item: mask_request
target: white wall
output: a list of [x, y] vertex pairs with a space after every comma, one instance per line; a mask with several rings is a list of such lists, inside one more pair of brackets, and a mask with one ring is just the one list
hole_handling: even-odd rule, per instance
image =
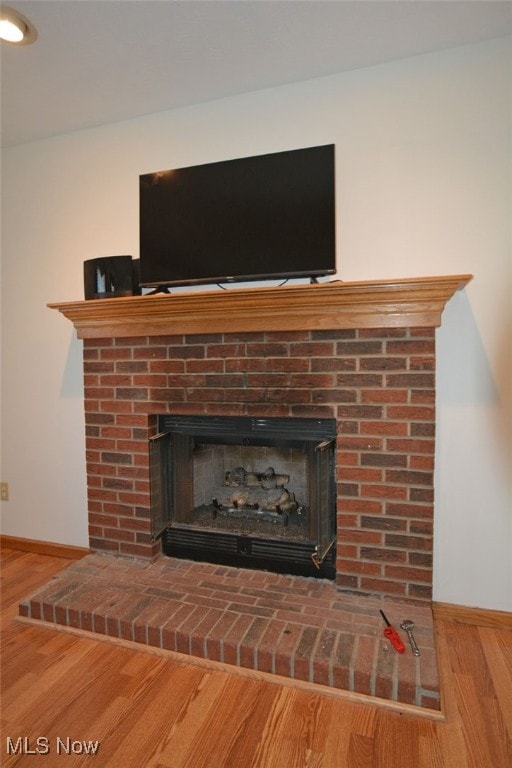
[[512, 609], [511, 432], [512, 409], [510, 340], [511, 250], [510, 38], [173, 111], [13, 148], [3, 152], [3, 247], [2, 251], [3, 371], [2, 479], [9, 482], [11, 499], [1, 508], [3, 534], [86, 546], [87, 534], [81, 348], [70, 323], [45, 303], [83, 298], [82, 263], [87, 258], [126, 253], [138, 256], [138, 176], [141, 172], [324, 143], [336, 143], [339, 276], [346, 280], [462, 273], [474, 273], [474, 281], [448, 304], [438, 336], [438, 440], [436, 461], [435, 600], [505, 610]]

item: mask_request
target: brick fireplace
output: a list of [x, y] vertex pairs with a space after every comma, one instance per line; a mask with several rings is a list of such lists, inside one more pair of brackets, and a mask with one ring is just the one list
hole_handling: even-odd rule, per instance
[[433, 484], [435, 437], [435, 333], [446, 301], [470, 280], [468, 275], [368, 283], [344, 283], [139, 297], [51, 305], [72, 320], [83, 340], [89, 532], [92, 551], [153, 560], [161, 553], [161, 543], [150, 538], [149, 439], [156, 433], [158, 415], [300, 417], [336, 420], [336, 504], [337, 514], [336, 585], [348, 592], [421, 602], [431, 600], [434, 491]]
[[[192, 657], [207, 668], [229, 665], [266, 679], [273, 676], [344, 695], [368, 696], [401, 711], [421, 710], [429, 717], [443, 719], [431, 605], [434, 496], [433, 480], [435, 437], [435, 334], [446, 302], [472, 278], [469, 274], [378, 282], [321, 284], [131, 297], [51, 304], [72, 322], [84, 344], [84, 380], [90, 553], [19, 604], [21, 618], [151, 646], [161, 652]], [[322, 420], [333, 428], [329, 444], [330, 510], [336, 518], [334, 580], [195, 560], [182, 554], [162, 555], [162, 544], [152, 538], [150, 446], [160, 424], [197, 421], [205, 421], [294, 421]], [[406, 618], [413, 621], [420, 655], [395, 653], [383, 635], [382, 609], [398, 629]]]

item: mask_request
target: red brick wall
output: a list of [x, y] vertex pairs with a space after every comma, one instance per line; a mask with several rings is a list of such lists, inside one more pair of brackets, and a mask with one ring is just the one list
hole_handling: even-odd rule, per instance
[[337, 474], [337, 580], [342, 589], [420, 600], [431, 599], [432, 560], [433, 482], [435, 412], [435, 330], [427, 329], [312, 331], [127, 338], [84, 340], [84, 371], [90, 543], [94, 550], [153, 558], [160, 549], [149, 537], [148, 436], [155, 430], [155, 413], [276, 416], [335, 417], [338, 422]]

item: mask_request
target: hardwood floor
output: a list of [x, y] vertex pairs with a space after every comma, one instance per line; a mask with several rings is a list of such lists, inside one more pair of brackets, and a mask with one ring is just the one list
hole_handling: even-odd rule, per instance
[[353, 701], [346, 700], [184, 662], [143, 649], [24, 623], [17, 619], [17, 602], [70, 563], [66, 559], [4, 549], [2, 553], [2, 674], [0, 762], [2, 766], [77, 766], [175, 768], [422, 768], [509, 768], [512, 764], [512, 632], [445, 621], [437, 621], [445, 723]]

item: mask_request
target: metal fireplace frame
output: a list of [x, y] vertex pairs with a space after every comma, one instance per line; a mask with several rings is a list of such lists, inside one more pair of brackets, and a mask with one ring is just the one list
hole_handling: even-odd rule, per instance
[[[192, 560], [320, 578], [334, 579], [336, 574], [336, 482], [335, 473], [336, 419], [224, 416], [166, 415], [158, 415], [158, 432], [150, 440], [151, 512], [152, 538], [161, 538], [164, 555]], [[191, 452], [194, 442], [228, 445], [253, 446], [276, 445], [286, 447], [300, 446], [305, 452], [312, 467], [310, 489], [311, 518], [310, 541], [299, 541], [294, 539], [192, 527], [183, 522], [183, 516], [178, 511], [180, 505], [190, 504], [189, 479], [179, 476], [176, 468], [183, 460], [182, 455]]]

